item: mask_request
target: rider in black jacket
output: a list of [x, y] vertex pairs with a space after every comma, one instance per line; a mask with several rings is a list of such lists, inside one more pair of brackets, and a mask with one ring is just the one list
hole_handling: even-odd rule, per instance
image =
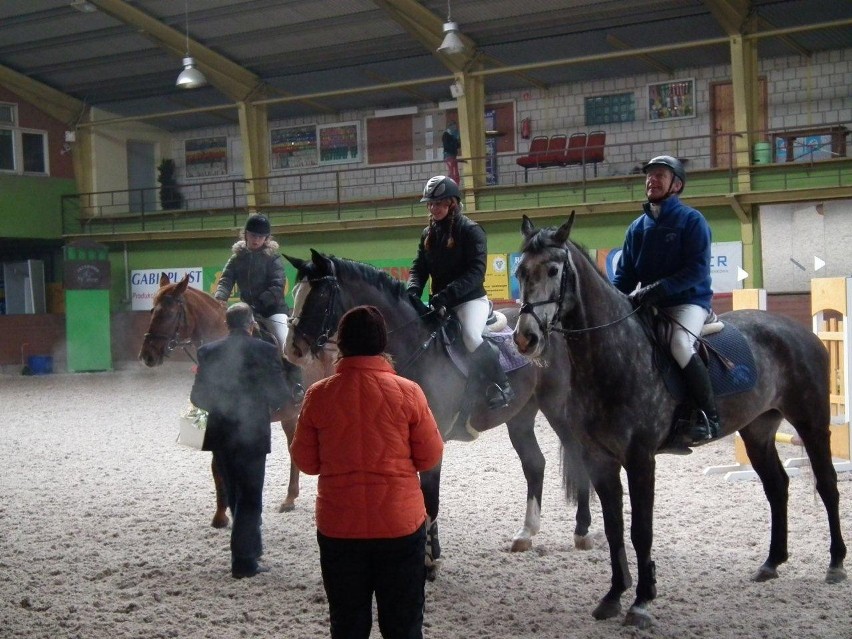
[[486, 234], [480, 226], [463, 215], [458, 183], [445, 176], [435, 176], [427, 181], [421, 201], [426, 203], [429, 214], [429, 224], [422, 232], [417, 254], [411, 267], [407, 288], [412, 297], [419, 299], [429, 278], [431, 282], [430, 307], [439, 315], [445, 314], [447, 309], [453, 309], [461, 324], [463, 341], [486, 384], [486, 395], [489, 407], [493, 409], [505, 407], [514, 396], [505, 373], [500, 366], [497, 350], [482, 337], [490, 309], [484, 286], [487, 252]]

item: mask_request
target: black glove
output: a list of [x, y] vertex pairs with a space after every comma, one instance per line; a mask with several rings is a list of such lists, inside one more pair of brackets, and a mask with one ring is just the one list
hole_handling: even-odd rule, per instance
[[407, 294], [408, 292], [409, 299], [412, 305], [417, 311], [420, 315], [424, 315], [428, 312], [428, 308], [421, 298], [420, 294], [414, 289], [408, 289]]
[[628, 297], [634, 307], [646, 305], [656, 305], [668, 296], [661, 282], [659, 281], [631, 292]]
[[447, 309], [446, 308], [447, 304], [445, 299], [440, 293], [431, 297], [430, 300], [429, 306], [435, 314], [442, 318], [446, 316]]

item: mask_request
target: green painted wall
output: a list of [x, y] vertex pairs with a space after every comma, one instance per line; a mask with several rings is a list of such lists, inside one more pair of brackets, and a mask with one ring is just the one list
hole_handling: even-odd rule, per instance
[[[130, 304], [127, 286], [130, 270], [181, 267], [200, 267], [208, 269], [221, 269], [230, 255], [231, 240], [216, 239], [173, 242], [132, 242], [109, 245], [112, 277], [111, 306], [113, 311], [129, 310]], [[382, 260], [400, 259], [411, 260], [416, 252], [421, 226], [405, 228], [357, 230], [335, 233], [303, 233], [275, 236], [284, 254], [305, 259], [309, 258], [311, 248], [338, 256], [373, 263]], [[609, 249], [621, 246], [627, 226], [638, 216], [640, 210], [638, 206], [636, 214], [584, 215], [576, 218], [571, 237], [591, 249]], [[491, 253], [510, 253], [518, 251], [521, 241], [521, 213], [516, 220], [489, 221], [487, 213], [475, 216], [488, 233], [489, 249]], [[714, 241], [741, 241], [740, 224], [728, 207], [718, 207], [704, 210], [713, 230]], [[560, 225], [564, 218], [536, 219], [536, 226]], [[288, 266], [288, 278], [292, 286], [294, 270]], [[422, 224], [427, 224], [425, 211]], [[127, 265], [125, 270], [125, 245]]]
[[61, 238], [62, 232], [61, 196], [76, 193], [75, 180], [58, 178], [0, 175], [0, 237], [11, 237], [49, 239]]

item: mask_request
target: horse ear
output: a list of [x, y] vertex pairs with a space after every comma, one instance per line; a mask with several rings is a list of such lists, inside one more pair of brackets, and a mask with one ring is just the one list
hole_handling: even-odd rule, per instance
[[312, 262], [322, 273], [333, 274], [334, 269], [333, 264], [329, 258], [313, 249], [310, 249]]
[[170, 279], [167, 273], [163, 272], [161, 272], [161, 276], [159, 284], [160, 287], [166, 286], [166, 285], [170, 284]]
[[184, 293], [188, 287], [189, 279], [189, 273], [186, 273], [184, 277], [180, 281], [175, 288], [173, 292], [177, 295], [180, 295]]
[[299, 259], [301, 258], [291, 257], [282, 253], [281, 255], [293, 266], [298, 270], [296, 271], [301, 271], [301, 270], [305, 263], [305, 260]]
[[522, 224], [521, 229], [522, 235], [526, 238], [530, 238], [535, 232], [535, 228], [532, 222], [529, 217], [524, 214], [522, 220]]
[[568, 240], [575, 216], [575, 211], [572, 210], [568, 220], [559, 227], [554, 235], [554, 240], [559, 244], [565, 244]]

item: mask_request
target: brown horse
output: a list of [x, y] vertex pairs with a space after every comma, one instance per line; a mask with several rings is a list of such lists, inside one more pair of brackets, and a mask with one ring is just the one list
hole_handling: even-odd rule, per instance
[[[167, 273], [161, 273], [160, 287], [154, 296], [150, 322], [141, 347], [139, 358], [147, 367], [158, 367], [176, 348], [197, 348], [203, 344], [224, 337], [227, 333], [224, 308], [211, 296], [205, 292], [188, 287], [189, 279], [188, 275], [176, 283], [171, 283]], [[280, 409], [273, 417], [273, 421], [280, 421], [289, 445], [295, 431], [299, 408], [289, 396]], [[211, 464], [216, 491], [217, 508], [211, 526], [218, 528], [228, 526], [227, 502], [222, 481], [215, 469], [215, 465]], [[279, 512], [291, 511], [299, 494], [299, 469], [291, 462], [289, 479], [286, 496], [279, 508]], [[306, 384], [326, 376], [322, 360], [316, 367], [305, 371]]]

